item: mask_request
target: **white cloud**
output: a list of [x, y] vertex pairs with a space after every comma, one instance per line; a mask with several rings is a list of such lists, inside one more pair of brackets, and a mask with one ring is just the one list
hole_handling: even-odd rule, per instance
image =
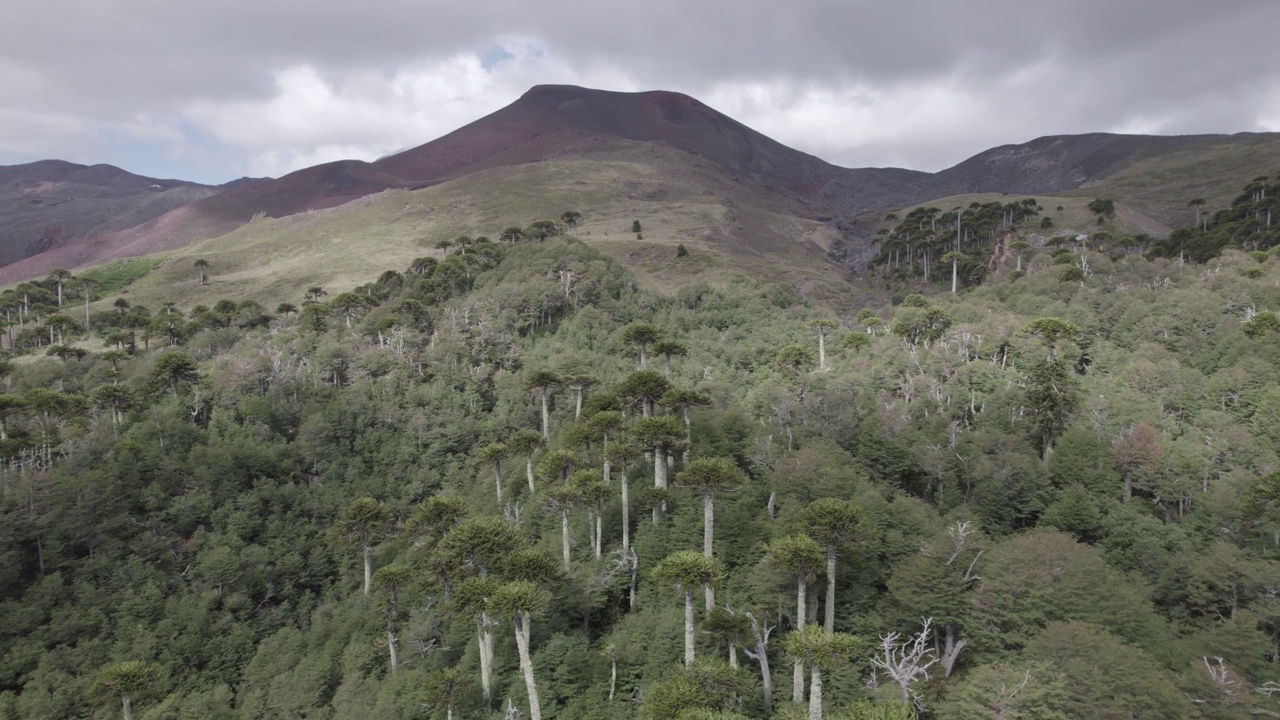
[[496, 44], [512, 56], [486, 68], [481, 52], [460, 54], [441, 59], [424, 59], [398, 67], [393, 72], [327, 72], [309, 65], [298, 65], [274, 73], [275, 93], [265, 99], [230, 102], [196, 100], [182, 112], [185, 120], [227, 146], [247, 153], [250, 174], [276, 176], [314, 164], [341, 159], [371, 160], [430, 141], [507, 104], [532, 85], [541, 82], [559, 82], [633, 89], [634, 83], [623, 74], [604, 67], [585, 74], [545, 51], [537, 42], [522, 38], [503, 38]]

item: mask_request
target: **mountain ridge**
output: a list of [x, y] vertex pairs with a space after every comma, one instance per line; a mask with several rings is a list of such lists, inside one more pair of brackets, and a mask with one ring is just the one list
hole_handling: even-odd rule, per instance
[[[1258, 140], [1280, 145], [1280, 134], [1151, 136], [1098, 133], [1042, 136], [1025, 143], [994, 147], [935, 174], [900, 168], [844, 168], [784, 145], [689, 96], [671, 91], [618, 92], [563, 85], [536, 85], [507, 106], [429, 142], [373, 161], [343, 160], [305, 168], [275, 179], [241, 179], [182, 203], [128, 225], [99, 225], [97, 234], [80, 233], [36, 249], [47, 251], [0, 268], [0, 281], [7, 282], [45, 274], [53, 268], [92, 265], [118, 257], [145, 254], [227, 234], [258, 216], [282, 217], [335, 206], [384, 191], [421, 189], [483, 171], [567, 157], [610, 159], [632, 151], [628, 142], [661, 144], [684, 153], [693, 164], [712, 168], [728, 181], [775, 194], [800, 217], [833, 219], [847, 229], [855, 216], [961, 194], [989, 192], [1023, 194], [1079, 191], [1151, 158]], [[680, 173], [662, 153], [667, 170]]]

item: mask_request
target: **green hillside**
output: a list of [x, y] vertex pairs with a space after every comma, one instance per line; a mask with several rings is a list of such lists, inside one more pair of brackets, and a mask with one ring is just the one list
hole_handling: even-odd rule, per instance
[[[689, 255], [651, 272], [632, 255], [630, 220], [641, 219], [645, 241], [673, 249], [687, 230], [716, 221], [715, 207], [688, 197], [645, 206], [626, 193], [524, 199], [517, 180], [483, 201], [452, 187], [381, 196], [331, 214], [268, 222], [179, 256], [97, 306], [86, 333], [71, 278], [59, 313], [48, 282], [25, 287], [24, 362], [5, 365], [0, 470], [0, 718], [172, 718], [603, 718], [797, 718], [819, 692], [822, 718], [981, 718], [997, 705], [1029, 718], [1251, 718], [1280, 712], [1265, 684], [1276, 680], [1280, 650], [1280, 464], [1280, 259], [1226, 248], [1208, 266], [1073, 245], [1026, 254], [1022, 274], [1002, 268], [960, 292], [915, 295], [838, 317], [784, 283], [728, 279], [715, 264], [671, 281], [670, 266], [727, 248], [688, 241]], [[589, 208], [577, 236], [507, 244], [472, 239], [439, 252], [421, 243], [485, 233], [573, 207]], [[540, 187], [573, 187], [574, 165], [547, 164]], [[380, 238], [393, 262], [378, 265], [356, 238]], [[200, 286], [193, 259], [209, 260], [210, 284]]]

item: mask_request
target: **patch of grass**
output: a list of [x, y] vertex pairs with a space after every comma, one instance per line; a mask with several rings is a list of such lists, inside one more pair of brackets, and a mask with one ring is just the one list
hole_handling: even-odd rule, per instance
[[81, 277], [87, 278], [97, 283], [96, 294], [101, 295], [112, 294], [118, 292], [136, 281], [149, 274], [161, 265], [163, 261], [155, 258], [128, 258], [115, 261], [81, 272]]

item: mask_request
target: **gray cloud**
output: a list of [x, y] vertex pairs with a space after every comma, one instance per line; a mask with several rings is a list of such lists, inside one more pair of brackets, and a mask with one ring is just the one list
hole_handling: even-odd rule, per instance
[[[69, 0], [59, 3], [23, 3], [7, 9], [0, 39], [0, 163], [53, 156], [124, 163], [132, 158], [208, 176], [281, 171], [345, 155], [366, 158], [429, 139], [512, 100], [531, 83], [567, 81], [626, 90], [660, 88], [686, 91], [787, 143], [845, 165], [899, 164], [934, 170], [993, 145], [1054, 133], [1111, 130], [1171, 133], [1280, 129], [1280, 71], [1270, 33], [1280, 19], [1280, 5], [1266, 0], [1147, 0], [1032, 3], [997, 0], [887, 2], [808, 0], [784, 6], [762, 0], [543, 2], [508, 0], [478, 4], [368, 0], [358, 6], [326, 0], [224, 0], [218, 3], [163, 3], [150, 0]], [[480, 56], [498, 44], [515, 56], [487, 69]]]

